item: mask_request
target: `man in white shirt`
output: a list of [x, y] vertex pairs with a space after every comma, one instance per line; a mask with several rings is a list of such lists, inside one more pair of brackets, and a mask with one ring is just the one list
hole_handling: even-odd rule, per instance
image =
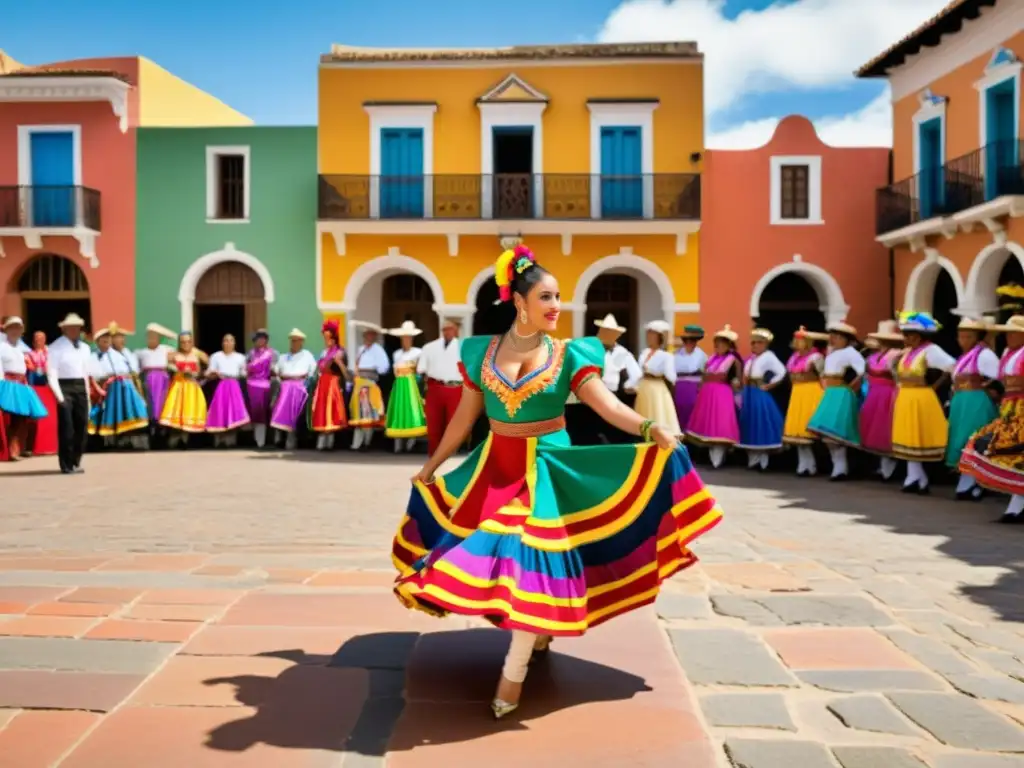
[[[614, 314], [609, 314], [602, 319], [595, 320], [594, 324], [598, 329], [597, 335], [605, 349], [605, 354], [602, 378], [605, 386], [621, 400], [631, 407], [635, 399], [635, 388], [643, 377], [643, 372], [637, 360], [630, 351], [618, 343], [618, 339], [626, 332], [627, 328], [618, 324]], [[584, 424], [580, 444], [617, 443], [636, 442], [636, 438], [625, 433], [608, 424], [589, 408], [584, 408], [581, 420]]]
[[441, 439], [459, 404], [463, 385], [459, 364], [461, 360], [458, 335], [459, 325], [455, 319], [447, 319], [442, 323], [441, 337], [424, 345], [417, 364], [417, 372], [425, 377], [426, 383], [425, 409], [428, 434], [428, 455], [432, 455], [440, 443]]
[[304, 413], [308, 396], [307, 383], [317, 372], [317, 359], [303, 346], [306, 336], [300, 329], [294, 328], [289, 335], [289, 352], [279, 357], [274, 367], [274, 372], [280, 380], [280, 386], [274, 403], [270, 421], [271, 428], [275, 430], [275, 442], [279, 443], [281, 434], [286, 435], [285, 448], [292, 451], [298, 446], [297, 435], [298, 424]]
[[58, 402], [58, 455], [61, 472], [65, 474], [82, 473], [81, 462], [86, 442], [90, 404], [88, 385], [92, 356], [88, 345], [80, 338], [85, 322], [78, 314], [70, 313], [59, 325], [63, 335], [48, 347], [48, 382]]
[[349, 415], [349, 424], [354, 428], [353, 441], [351, 447], [354, 451], [369, 447], [372, 440], [374, 429], [385, 426], [385, 414], [382, 393], [379, 384], [380, 378], [390, 371], [390, 361], [382, 345], [378, 343], [379, 334], [382, 330], [378, 325], [356, 321], [363, 326], [363, 343], [358, 349], [354, 358], [355, 378], [352, 401], [356, 406]]

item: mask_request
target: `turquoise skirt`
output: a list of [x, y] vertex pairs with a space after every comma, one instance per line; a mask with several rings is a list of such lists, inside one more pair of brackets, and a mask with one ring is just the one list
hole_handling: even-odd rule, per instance
[[90, 434], [97, 434], [104, 437], [117, 436], [149, 427], [148, 407], [145, 400], [130, 378], [118, 378], [106, 383], [106, 397], [92, 408], [88, 430]]
[[0, 410], [9, 414], [35, 419], [41, 419], [47, 416], [47, 410], [33, 388], [27, 384], [16, 381], [0, 379]]
[[806, 429], [822, 438], [831, 442], [854, 447], [860, 447], [859, 418], [859, 395], [846, 386], [832, 386], [826, 388], [819, 404]]
[[963, 450], [969, 439], [974, 433], [994, 420], [998, 414], [997, 408], [987, 390], [963, 390], [955, 392], [950, 404], [948, 441], [945, 456], [945, 464], [954, 470], [958, 467]]

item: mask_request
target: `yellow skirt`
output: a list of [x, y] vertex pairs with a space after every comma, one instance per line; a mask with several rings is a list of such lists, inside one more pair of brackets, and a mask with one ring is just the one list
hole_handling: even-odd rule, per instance
[[190, 378], [178, 373], [173, 377], [160, 418], [160, 424], [171, 429], [192, 433], [200, 433], [205, 430], [207, 415], [207, 404], [201, 387], [195, 379]]
[[806, 429], [821, 401], [824, 391], [819, 381], [807, 381], [792, 384], [789, 404], [786, 413], [783, 434], [783, 443], [789, 445], [809, 445], [818, 438]]
[[894, 403], [892, 441], [892, 456], [898, 459], [920, 462], [943, 461], [948, 438], [948, 423], [938, 396], [930, 386], [900, 386]]
[[381, 390], [377, 382], [356, 376], [349, 406], [349, 426], [359, 428], [384, 427], [386, 418], [385, 407]]
[[634, 409], [643, 417], [668, 430], [673, 436], [682, 434], [672, 394], [663, 379], [643, 378], [637, 386]]

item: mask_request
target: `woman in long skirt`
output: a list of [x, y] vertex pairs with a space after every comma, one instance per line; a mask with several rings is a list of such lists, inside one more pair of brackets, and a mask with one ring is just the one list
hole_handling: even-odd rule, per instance
[[751, 333], [751, 342], [752, 353], [744, 363], [740, 410], [739, 414], [740, 436], [739, 446], [748, 452], [748, 469], [768, 470], [769, 454], [782, 450], [783, 416], [770, 392], [785, 380], [786, 369], [776, 355], [768, 347], [775, 337], [768, 329], [756, 328]]
[[254, 438], [257, 447], [262, 448], [266, 443], [268, 425], [271, 415], [272, 373], [277, 360], [277, 352], [269, 347], [269, 333], [264, 329], [259, 329], [252, 335], [253, 347], [246, 356], [245, 389], [249, 415], [253, 426]]
[[202, 363], [205, 357], [199, 350], [195, 349], [192, 333], [184, 330], [178, 336], [178, 350], [169, 355], [168, 366], [172, 379], [160, 418], [160, 424], [172, 431], [169, 443], [170, 447], [187, 446], [189, 435], [205, 432], [207, 417], [207, 404], [199, 379]]
[[877, 348], [867, 356], [865, 380], [867, 387], [859, 417], [859, 426], [862, 450], [879, 456], [879, 475], [883, 481], [890, 480], [897, 466], [897, 461], [892, 456], [892, 417], [896, 396], [895, 367], [905, 340], [895, 320], [880, 321], [876, 332], [868, 335], [868, 340], [874, 342]]
[[664, 349], [672, 329], [666, 321], [658, 320], [648, 323], [645, 329], [647, 347], [637, 360], [644, 376], [636, 386], [635, 410], [643, 416], [652, 420], [681, 435], [682, 429], [679, 423], [671, 390], [677, 380], [672, 355]]
[[348, 426], [343, 393], [344, 382], [348, 377], [346, 350], [339, 345], [339, 324], [334, 320], [323, 323], [322, 330], [325, 347], [318, 360], [318, 374], [314, 387], [309, 409], [309, 424], [311, 431], [317, 433], [317, 450], [329, 450], [333, 448], [336, 433]]
[[309, 396], [307, 383], [316, 375], [317, 361], [309, 351], [303, 348], [306, 335], [299, 329], [294, 328], [289, 334], [289, 352], [279, 357], [275, 367], [275, 373], [280, 382], [273, 405], [270, 426], [279, 433], [285, 433], [285, 449], [292, 450], [297, 447], [297, 429], [300, 420], [303, 416]]
[[697, 399], [701, 378], [709, 357], [697, 344], [705, 335], [703, 327], [695, 325], [686, 325], [679, 339], [680, 345], [674, 355], [674, 366], [676, 374], [676, 380], [674, 388], [674, 400], [679, 423], [685, 431]]
[[[134, 376], [136, 372], [137, 362], [124, 347], [125, 331], [113, 322], [107, 327], [99, 330], [93, 337], [99, 347], [95, 353], [93, 377], [103, 392], [101, 397], [92, 410], [88, 433], [101, 436], [107, 445], [118, 445], [136, 433], [144, 434], [149, 425], [149, 416], [145, 400], [136, 387]], [[114, 345], [115, 338], [119, 344], [116, 349]]]
[[411, 451], [417, 439], [427, 435], [425, 410], [417, 376], [417, 366], [422, 350], [413, 344], [413, 339], [422, 332], [412, 321], [404, 321], [400, 327], [389, 330], [388, 334], [400, 338], [401, 347], [393, 353], [393, 367], [395, 379], [388, 402], [385, 435], [393, 439], [395, 452]]
[[820, 403], [808, 425], [808, 430], [823, 439], [828, 446], [832, 462], [831, 481], [847, 480], [849, 473], [847, 451], [849, 447], [860, 447], [859, 418], [859, 395], [861, 379], [865, 372], [865, 360], [854, 346], [857, 341], [857, 330], [852, 326], [843, 322], [828, 325], [831, 352], [826, 355], [823, 366], [822, 380], [825, 390]]
[[143, 392], [148, 406], [150, 417], [150, 440], [152, 445], [156, 438], [164, 432], [160, 425], [160, 420], [170, 386], [169, 361], [176, 349], [163, 341], [175, 339], [176, 333], [156, 323], [149, 323], [146, 328], [146, 346], [135, 351], [135, 356], [139, 366]]
[[45, 418], [48, 412], [33, 389], [27, 382], [27, 367], [25, 354], [17, 345], [25, 326], [18, 316], [7, 318], [3, 326], [5, 337], [0, 342], [0, 416], [5, 422], [8, 461], [18, 461], [27, 439], [30, 421]]
[[729, 324], [714, 335], [714, 353], [708, 360], [696, 402], [686, 430], [686, 440], [708, 448], [712, 466], [718, 468], [724, 462], [727, 450], [736, 445], [741, 439], [736, 404], [736, 394], [741, 385], [742, 363], [736, 351], [737, 334]]
[[48, 352], [45, 333], [37, 330], [33, 335], [32, 350], [26, 354], [27, 380], [47, 410], [47, 415], [40, 419], [31, 421], [29, 427], [28, 448], [22, 455], [56, 455], [58, 450], [57, 437], [57, 399], [47, 381], [48, 363]]
[[222, 340], [222, 350], [211, 355], [206, 374], [207, 378], [216, 381], [216, 388], [210, 404], [205, 431], [214, 434], [214, 443], [216, 447], [237, 445], [238, 430], [249, 424], [251, 420], [240, 382], [246, 377], [246, 357], [236, 350], [236, 341], [233, 335], [227, 333]]
[[791, 391], [783, 428], [783, 444], [795, 447], [798, 455], [797, 476], [813, 476], [818, 472], [812, 444], [819, 438], [808, 430], [808, 425], [819, 405], [823, 395], [820, 377], [825, 358], [814, 346], [814, 341], [827, 340], [827, 334], [809, 331], [802, 325], [794, 334], [791, 345], [794, 350], [786, 363], [786, 370], [791, 382]]

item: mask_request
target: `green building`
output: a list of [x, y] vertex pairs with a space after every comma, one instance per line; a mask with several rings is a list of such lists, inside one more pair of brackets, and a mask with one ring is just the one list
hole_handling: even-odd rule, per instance
[[295, 326], [307, 333], [313, 350], [317, 350], [321, 317], [316, 301], [317, 132], [315, 127], [243, 127], [215, 128], [142, 128], [138, 130], [136, 241], [136, 328], [139, 333], [150, 322], [193, 331], [198, 347], [210, 353], [219, 350], [224, 333], [234, 333], [240, 350], [248, 348], [253, 331], [266, 326], [275, 349], [287, 349], [287, 333]]

